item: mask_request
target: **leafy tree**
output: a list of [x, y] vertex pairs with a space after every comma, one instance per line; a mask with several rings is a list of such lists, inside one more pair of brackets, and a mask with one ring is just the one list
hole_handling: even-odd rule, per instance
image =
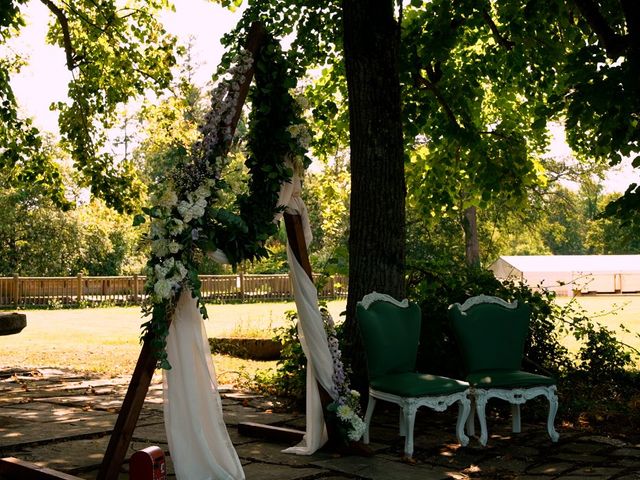
[[597, 213], [589, 223], [586, 234], [585, 243], [590, 253], [597, 254], [636, 254], [640, 253], [640, 240], [637, 235], [635, 229], [630, 228], [629, 224], [619, 218], [604, 216], [606, 206], [617, 200], [617, 195], [607, 194], [598, 199], [597, 208]]
[[134, 152], [134, 157], [146, 183], [151, 184], [160, 181], [173, 166], [190, 153], [191, 146], [201, 137], [197, 127], [203, 123], [206, 110], [206, 96], [204, 90], [193, 83], [192, 78], [195, 67], [191, 55], [192, 45], [189, 43], [183, 55], [179, 55], [180, 71], [176, 78], [159, 98], [147, 99], [137, 114], [137, 120], [141, 134], [141, 139]]
[[350, 177], [345, 155], [338, 154], [331, 164], [324, 164], [320, 172], [308, 172], [305, 178], [303, 193], [305, 203], [309, 211], [310, 221], [314, 237], [312, 248], [310, 253], [312, 264], [316, 270], [331, 274], [335, 273], [348, 274], [348, 262], [347, 245], [349, 233], [349, 205]]
[[95, 200], [85, 205], [82, 205], [70, 214], [78, 236], [76, 240], [76, 250], [73, 255], [74, 261], [72, 272], [90, 275], [127, 275], [138, 274], [142, 272], [146, 258], [147, 252], [139, 247], [141, 234], [140, 229], [132, 227], [132, 219], [130, 215], [120, 214], [105, 206], [103, 201]]
[[[166, 88], [171, 78], [171, 68], [175, 62], [176, 40], [166, 33], [157, 19], [158, 11], [171, 5], [165, 0], [139, 1], [129, 2], [125, 5], [113, 0], [98, 2], [91, 0], [68, 2], [53, 0], [40, 0], [51, 12], [52, 21], [47, 40], [65, 50], [67, 68], [73, 73], [68, 89], [68, 101], [60, 101], [51, 106], [59, 112], [59, 123], [63, 146], [68, 151], [81, 175], [82, 186], [90, 186], [92, 194], [106, 199], [108, 204], [122, 210], [133, 210], [139, 207], [139, 199], [144, 189], [137, 177], [134, 165], [127, 159], [117, 159], [105, 149], [108, 129], [114, 126], [118, 107], [136, 96], [141, 96], [147, 91], [159, 91]], [[0, 148], [3, 152], [0, 168], [13, 172], [12, 181], [25, 183], [37, 181], [57, 204], [64, 204], [64, 187], [55, 165], [37, 154], [41, 141], [39, 132], [28, 121], [19, 117], [17, 104], [9, 83], [10, 72], [15, 70], [20, 59], [12, 61], [5, 58], [0, 61], [0, 107], [3, 120], [0, 130]], [[26, 5], [26, 0], [7, 0], [0, 6], [0, 43], [17, 34], [24, 23], [19, 11]]]
[[18, 274], [25, 276], [67, 276], [75, 273], [73, 266], [79, 233], [74, 222], [67, 215], [45, 198], [39, 198], [30, 192], [8, 188], [0, 191], [0, 207], [3, 212], [0, 222], [0, 248], [3, 253], [0, 259], [0, 275], [7, 276]]
[[116, 213], [99, 202], [92, 202], [73, 210], [63, 211], [48, 198], [33, 191], [10, 189], [0, 191], [0, 207], [5, 214], [0, 218], [0, 248], [4, 252], [0, 261], [0, 277], [18, 274], [22, 276], [73, 276], [79, 273], [91, 275], [115, 275], [139, 273], [142, 268], [142, 254], [138, 250], [139, 231], [131, 226], [132, 220], [130, 216]]
[[[385, 292], [400, 298], [404, 297], [405, 191], [399, 80], [398, 76], [399, 32], [393, 1], [378, 1], [348, 0], [342, 3], [309, 1], [301, 8], [297, 2], [261, 0], [249, 2], [238, 25], [224, 41], [227, 45], [234, 44], [237, 37], [244, 38], [252, 21], [262, 21], [275, 38], [294, 33], [288, 54], [294, 73], [299, 74], [312, 67], [320, 67], [339, 75], [345, 71], [349, 109], [351, 188], [350, 213], [349, 268], [350, 283], [345, 332], [347, 338], [354, 343], [346, 348], [346, 357], [355, 356], [359, 337], [354, 317], [356, 302], [372, 290]], [[317, 110], [325, 122], [340, 110], [333, 107], [338, 81], [332, 81], [323, 93], [328, 102]], [[344, 69], [339, 66], [344, 52]], [[229, 7], [233, 2], [221, 1]]]

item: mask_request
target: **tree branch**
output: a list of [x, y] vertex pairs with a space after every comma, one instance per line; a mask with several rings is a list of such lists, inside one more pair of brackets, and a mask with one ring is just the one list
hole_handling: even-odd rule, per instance
[[489, 27], [494, 37], [498, 44], [504, 47], [505, 49], [510, 50], [515, 46], [515, 42], [511, 41], [500, 33], [497, 26], [494, 21], [486, 10], [482, 10], [482, 15], [484, 20]]
[[432, 92], [436, 98], [436, 99], [445, 112], [445, 113], [452, 124], [458, 128], [461, 128], [453, 111], [434, 83], [425, 78], [418, 73], [415, 73], [413, 76], [414, 81], [417, 85], [426, 89]]
[[107, 30], [103, 29], [93, 22], [84, 14], [74, 7], [72, 3], [64, 2], [63, 2], [67, 7], [71, 11], [79, 18], [88, 25], [97, 30], [103, 33], [107, 33]]
[[573, 0], [580, 13], [589, 25], [598, 38], [605, 50], [608, 57], [614, 60], [623, 55], [628, 43], [628, 38], [617, 34], [608, 23], [600, 11], [598, 5], [592, 0]]
[[63, 35], [63, 42], [66, 58], [67, 68], [72, 71], [76, 66], [75, 60], [76, 56], [71, 40], [70, 32], [67, 18], [62, 10], [50, 0], [40, 0], [58, 19]]

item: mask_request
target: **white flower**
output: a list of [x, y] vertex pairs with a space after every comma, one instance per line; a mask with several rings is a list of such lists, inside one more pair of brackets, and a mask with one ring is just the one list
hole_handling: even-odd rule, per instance
[[151, 247], [153, 252], [155, 256], [161, 258], [166, 256], [169, 252], [168, 245], [168, 240], [161, 238], [153, 241]]
[[175, 262], [175, 267], [177, 270], [176, 272], [171, 279], [172, 280], [177, 283], [179, 283], [187, 277], [188, 273], [188, 269], [184, 266], [182, 262], [178, 261]]
[[161, 299], [166, 299], [171, 297], [172, 289], [172, 284], [169, 280], [165, 279], [161, 279], [156, 282], [154, 286], [154, 291]]
[[175, 236], [181, 234], [184, 229], [184, 223], [181, 219], [173, 218], [167, 227], [170, 235]]
[[204, 184], [199, 186], [197, 190], [195, 192], [195, 197], [198, 199], [205, 199], [211, 195], [211, 191], [208, 186], [207, 184]]
[[354, 412], [353, 411], [350, 406], [346, 405], [341, 405], [337, 408], [336, 413], [339, 419], [346, 421], [350, 421], [353, 416], [355, 416]]
[[166, 231], [165, 224], [164, 220], [154, 218], [151, 222], [150, 232], [151, 238], [161, 238], [166, 235]]
[[364, 433], [366, 426], [365, 422], [357, 416], [354, 415], [351, 421], [351, 428], [348, 433], [348, 436], [351, 441], [357, 441], [361, 438]]
[[192, 203], [188, 201], [181, 201], [178, 205], [178, 211], [183, 219], [184, 223], [189, 223], [193, 219], [201, 218], [204, 214], [207, 203], [206, 199], [200, 198]]
[[154, 270], [157, 278], [160, 279], [165, 279], [168, 275], [170, 271], [174, 268], [175, 264], [175, 260], [172, 256], [161, 263], [154, 266]]
[[171, 189], [166, 189], [163, 193], [161, 197], [159, 198], [158, 203], [159, 206], [170, 208], [176, 205], [178, 200], [177, 194]]
[[172, 241], [168, 243], [168, 250], [173, 254], [177, 253], [179, 251], [183, 248], [182, 245], [177, 242], [173, 241]]

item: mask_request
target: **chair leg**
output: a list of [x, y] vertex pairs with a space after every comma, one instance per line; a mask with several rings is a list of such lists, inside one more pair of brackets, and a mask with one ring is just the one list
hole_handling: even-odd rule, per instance
[[405, 408], [401, 405], [400, 405], [399, 418], [399, 436], [404, 437], [408, 436], [407, 435], [406, 415]]
[[475, 397], [472, 397], [471, 402], [469, 415], [466, 421], [466, 432], [469, 437], [475, 436], [475, 422], [476, 408], [476, 404]]
[[406, 457], [411, 458], [413, 453], [414, 435], [414, 428], [416, 412], [418, 407], [413, 403], [404, 406], [402, 410], [404, 413], [404, 417], [403, 422], [406, 430], [405, 445], [404, 451]]
[[520, 404], [511, 404], [512, 424], [512, 433], [521, 433], [521, 411]]
[[477, 416], [479, 421], [480, 427], [480, 436], [479, 441], [482, 446], [486, 446], [488, 439], [487, 423], [486, 422], [485, 410], [488, 398], [484, 395], [476, 395], [476, 406]]
[[363, 436], [363, 444], [369, 444], [369, 436], [370, 424], [373, 413], [376, 403], [376, 399], [370, 392], [367, 408], [365, 415], [365, 430]]
[[457, 438], [461, 446], [466, 446], [469, 442], [469, 437], [464, 433], [465, 425], [468, 421], [470, 415], [471, 407], [471, 402], [469, 398], [465, 398], [458, 402], [459, 408], [458, 417], [456, 427], [456, 432]]
[[553, 442], [557, 442], [559, 438], [559, 434], [557, 432], [554, 427], [554, 422], [558, 407], [558, 399], [557, 394], [552, 390], [548, 396], [549, 404], [549, 410], [547, 422], [547, 427], [548, 433], [550, 437]]

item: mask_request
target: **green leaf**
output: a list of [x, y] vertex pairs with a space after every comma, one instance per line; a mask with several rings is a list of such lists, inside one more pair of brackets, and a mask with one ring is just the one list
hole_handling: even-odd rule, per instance
[[145, 215], [139, 214], [138, 214], [134, 216], [133, 225], [134, 226], [138, 226], [146, 222], [146, 218]]

